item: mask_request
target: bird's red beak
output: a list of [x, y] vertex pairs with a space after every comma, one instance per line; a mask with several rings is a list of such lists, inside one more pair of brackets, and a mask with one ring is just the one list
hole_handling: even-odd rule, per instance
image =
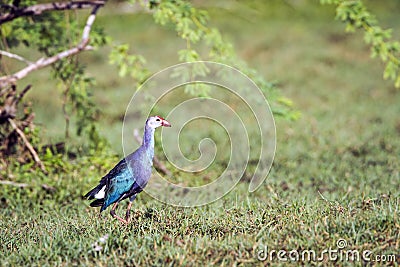
[[169, 127], [171, 127], [171, 125], [167, 120], [163, 119], [162, 122], [162, 126]]

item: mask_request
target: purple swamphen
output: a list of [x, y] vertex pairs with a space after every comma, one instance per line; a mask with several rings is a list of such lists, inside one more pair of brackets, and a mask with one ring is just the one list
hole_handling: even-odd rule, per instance
[[[151, 176], [154, 153], [154, 132], [156, 128], [162, 126], [171, 127], [171, 124], [160, 116], [154, 116], [147, 119], [145, 126], [142, 145], [134, 152], [123, 159], [106, 175], [102, 178], [97, 186], [87, 193], [84, 197], [88, 199], [97, 199], [91, 203], [90, 206], [95, 207], [101, 206], [100, 213], [112, 204], [114, 204], [110, 212], [111, 216], [125, 223], [129, 224], [130, 211], [132, 204], [138, 193], [142, 191], [147, 184]], [[122, 218], [115, 214], [115, 210], [119, 202], [129, 197], [129, 202], [125, 219]]]

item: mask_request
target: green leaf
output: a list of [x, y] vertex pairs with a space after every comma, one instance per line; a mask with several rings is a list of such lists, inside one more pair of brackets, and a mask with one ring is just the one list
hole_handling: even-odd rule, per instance
[[397, 69], [394, 63], [390, 61], [389, 61], [386, 66], [384, 72], [384, 79], [388, 79], [389, 78], [393, 80], [396, 78], [396, 71]]
[[398, 53], [400, 50], [400, 43], [396, 41], [391, 41], [393, 29], [383, 29], [379, 26], [377, 21], [366, 8], [361, 0], [320, 0], [320, 4], [331, 4], [336, 5], [336, 18], [346, 23], [346, 32], [354, 32], [357, 28], [365, 30], [364, 37], [365, 43], [371, 46], [371, 58], [379, 57], [381, 61], [387, 63], [383, 75], [384, 79], [390, 79], [395, 80], [395, 86], [399, 88], [399, 78], [398, 78], [400, 66], [400, 56]]
[[395, 82], [395, 86], [396, 88], [400, 88], [400, 75], [399, 73]]

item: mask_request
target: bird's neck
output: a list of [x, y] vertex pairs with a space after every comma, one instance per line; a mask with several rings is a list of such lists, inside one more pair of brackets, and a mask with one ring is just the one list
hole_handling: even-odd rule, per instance
[[151, 160], [153, 159], [154, 155], [154, 133], [155, 129], [150, 127], [146, 125], [145, 127], [143, 139], [143, 144], [142, 144], [145, 148], [147, 153]]

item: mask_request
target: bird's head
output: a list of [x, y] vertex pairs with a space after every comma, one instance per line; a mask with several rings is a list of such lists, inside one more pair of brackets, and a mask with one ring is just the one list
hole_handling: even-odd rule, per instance
[[146, 125], [154, 129], [161, 126], [170, 127], [171, 127], [171, 125], [168, 121], [163, 118], [159, 116], [152, 116], [154, 117], [149, 117], [146, 123]]

